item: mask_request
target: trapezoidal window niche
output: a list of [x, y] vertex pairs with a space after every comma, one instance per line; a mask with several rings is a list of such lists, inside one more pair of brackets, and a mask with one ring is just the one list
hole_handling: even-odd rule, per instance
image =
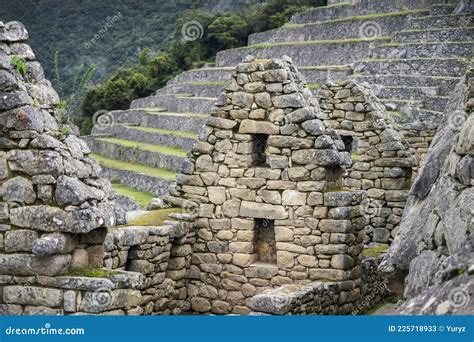
[[266, 151], [268, 143], [268, 134], [255, 134], [254, 136], [253, 147], [253, 152], [255, 157], [254, 166], [262, 166], [266, 165], [267, 159], [266, 155]]
[[343, 142], [345, 147], [344, 150], [347, 152], [353, 152], [354, 148], [354, 140], [352, 136], [348, 135], [349, 136], [341, 136], [341, 138]]
[[262, 219], [255, 219], [255, 251], [257, 258], [257, 262], [276, 264], [276, 245], [274, 224], [274, 220]]

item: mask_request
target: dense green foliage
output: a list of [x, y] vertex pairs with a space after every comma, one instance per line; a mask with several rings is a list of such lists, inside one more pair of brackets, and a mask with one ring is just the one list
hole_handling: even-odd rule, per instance
[[185, 11], [202, 8], [209, 9], [213, 12], [238, 10], [240, 1], [208, 0], [102, 0], [98, 1], [84, 0], [76, 0], [72, 1], [56, 0], [10, 1], [2, 1], [0, 8], [0, 21], [6, 22], [15, 20], [20, 21], [27, 27], [30, 37], [30, 43], [38, 59], [44, 68], [48, 79], [54, 79], [54, 53], [59, 50], [61, 58], [61, 71], [67, 86], [81, 64], [88, 66], [93, 64], [95, 68], [94, 81], [102, 81], [120, 67], [127, 67], [135, 64], [140, 53], [146, 48], [157, 51], [167, 48], [174, 39], [173, 33], [176, 27], [176, 22]]
[[132, 67], [120, 69], [104, 82], [93, 87], [86, 95], [83, 105], [83, 116], [80, 123], [83, 133], [88, 132], [92, 124], [90, 119], [97, 110], [127, 109], [133, 99], [150, 95], [153, 91], [165, 85], [168, 80], [183, 71], [199, 67], [208, 62], [212, 61], [218, 51], [245, 45], [248, 35], [282, 26], [294, 13], [306, 6], [325, 3], [324, 1], [284, 0], [273, 0], [244, 8], [238, 13], [220, 13], [214, 14], [199, 9], [185, 12], [178, 20], [174, 36], [175, 40], [167, 49], [154, 54], [148, 50], [144, 50], [139, 57], [139, 62]]

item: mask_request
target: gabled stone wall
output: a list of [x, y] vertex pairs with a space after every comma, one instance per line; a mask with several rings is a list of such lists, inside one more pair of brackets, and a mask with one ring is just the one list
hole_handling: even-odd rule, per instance
[[68, 127], [60, 124], [55, 118], [59, 97], [49, 82], [44, 78], [42, 69], [27, 43], [28, 33], [22, 24], [16, 22], [0, 23], [0, 272], [0, 315], [71, 315], [98, 314], [102, 315], [175, 314], [190, 308], [186, 298], [187, 275], [191, 259], [191, 248], [187, 240], [188, 224], [168, 221], [163, 227], [115, 227], [114, 195], [109, 180], [100, 177], [101, 169], [97, 162], [88, 156], [90, 151], [85, 142], [69, 132]]
[[327, 129], [322, 121], [327, 119], [299, 73], [288, 58], [281, 60], [255, 60], [249, 56], [244, 63], [238, 65], [234, 75], [221, 95], [192, 153], [193, 172], [177, 177], [177, 186], [166, 199], [188, 209], [187, 218], [193, 218], [196, 234], [189, 277], [188, 294], [193, 312], [202, 312], [247, 314], [250, 310], [250, 298], [266, 289], [285, 284], [310, 282], [315, 280], [339, 282], [348, 294], [341, 303], [341, 307], [359, 298], [361, 270], [358, 258], [364, 238], [364, 192], [342, 189], [344, 166], [350, 164], [350, 153], [344, 151], [344, 144], [334, 130]]
[[345, 144], [346, 150], [352, 154], [352, 164], [347, 167], [343, 183], [347, 188], [367, 190], [368, 200], [366, 214], [367, 219], [365, 243], [373, 242], [386, 243], [391, 242], [396, 234], [412, 179], [413, 170], [418, 164], [416, 152], [411, 148], [390, 117], [385, 111], [385, 107], [375, 96], [367, 84], [362, 84], [352, 81], [340, 82], [324, 84], [318, 93], [321, 108], [328, 118], [325, 122], [327, 126], [336, 130]]
[[[0, 127], [2, 131], [0, 142], [0, 176], [2, 249], [0, 267], [0, 274], [29, 275], [42, 274], [51, 276], [66, 272], [73, 268], [102, 266], [103, 242], [106, 232], [106, 227], [114, 224], [115, 217], [112, 191], [108, 180], [100, 178], [100, 167], [96, 161], [88, 156], [90, 151], [86, 143], [66, 131], [66, 127], [60, 125], [53, 116], [59, 99], [50, 82], [44, 79], [43, 72], [30, 47], [25, 43], [29, 34], [19, 22], [11, 22], [0, 28], [0, 73], [2, 77], [0, 103]], [[22, 64], [27, 68], [26, 72], [21, 69]]]

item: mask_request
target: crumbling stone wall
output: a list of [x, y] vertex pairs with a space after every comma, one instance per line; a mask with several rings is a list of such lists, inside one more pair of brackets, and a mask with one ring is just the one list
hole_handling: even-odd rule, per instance
[[350, 153], [344, 151], [344, 143], [334, 131], [326, 128], [323, 122], [327, 117], [320, 109], [318, 103], [289, 59], [279, 60], [254, 60], [250, 55], [244, 63], [239, 64], [234, 75], [221, 95], [192, 153], [193, 171], [177, 177], [177, 186], [165, 200], [178, 203], [189, 210], [188, 215], [194, 218], [195, 237], [189, 277], [188, 294], [193, 312], [201, 312], [246, 314], [250, 312], [250, 299], [256, 294], [272, 287], [290, 283], [303, 283], [317, 280], [339, 282], [348, 295], [340, 303], [341, 307], [354, 301], [360, 294], [360, 267], [359, 256], [364, 238], [364, 192], [343, 190], [342, 181], [344, 166], [350, 163]]
[[[102, 266], [103, 243], [107, 226], [114, 225], [114, 208], [110, 183], [99, 177], [100, 168], [97, 162], [88, 156], [90, 150], [84, 142], [72, 134], [65, 134], [63, 129], [53, 116], [59, 98], [49, 82], [44, 79], [40, 65], [35, 61], [33, 52], [25, 42], [28, 36], [23, 26], [15, 21], [0, 28], [0, 52], [2, 83], [1, 82], [0, 126], [2, 130], [0, 159], [1, 173], [1, 211], [3, 245], [0, 266], [0, 274], [30, 275], [37, 274], [56, 275], [74, 268]], [[14, 57], [21, 58], [29, 69], [24, 75], [15, 68]]]
[[324, 84], [318, 93], [321, 108], [328, 118], [324, 123], [337, 131], [345, 144], [345, 150], [352, 154], [352, 162], [344, 175], [344, 186], [353, 189], [362, 189], [368, 192], [368, 200], [366, 214], [367, 219], [365, 243], [375, 242], [384, 243], [391, 242], [396, 234], [411, 183], [413, 168], [417, 166], [417, 157], [416, 153], [397, 129], [390, 116], [386, 114], [385, 107], [375, 96], [367, 84], [362, 84], [352, 81], [343, 81]]
[[[105, 250], [104, 267], [116, 271], [129, 271], [128, 273], [137, 275], [126, 285], [140, 290], [141, 294], [139, 307], [133, 309], [133, 314], [178, 314], [184, 311], [189, 311], [189, 303], [186, 299], [187, 295], [187, 276], [191, 260], [191, 248], [183, 243], [189, 230], [186, 224], [166, 220], [166, 226], [154, 227], [125, 227], [112, 230], [105, 239]], [[110, 310], [109, 306], [103, 305], [103, 311]], [[123, 309], [120, 309], [120, 314], [123, 314]]]

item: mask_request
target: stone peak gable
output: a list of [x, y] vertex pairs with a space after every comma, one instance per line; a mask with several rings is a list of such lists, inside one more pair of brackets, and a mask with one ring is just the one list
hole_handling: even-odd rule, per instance
[[103, 243], [108, 226], [114, 225], [115, 218], [112, 188], [109, 181], [100, 177], [101, 169], [97, 161], [90, 157], [90, 150], [85, 142], [73, 134], [68, 133], [55, 117], [60, 99], [49, 81], [45, 79], [43, 70], [27, 42], [28, 32], [20, 22], [11, 22], [4, 24], [0, 23], [0, 221], [5, 242], [0, 251], [0, 274], [19, 274], [24, 275], [39, 274], [54, 275], [66, 272], [72, 267], [102, 267]]
[[[225, 152], [228, 159], [241, 151], [232, 151], [229, 138], [250, 142], [261, 139], [265, 139], [267, 159], [265, 164], [271, 168], [286, 167], [296, 164], [335, 168], [342, 168], [350, 162], [350, 155], [344, 151], [344, 144], [335, 131], [326, 127], [323, 121], [329, 117], [320, 110], [318, 102], [306, 85], [306, 81], [293, 64], [290, 58], [285, 56], [281, 59], [257, 60], [251, 56], [247, 56], [244, 61], [237, 66], [235, 72], [220, 96], [194, 149], [193, 155], [197, 155], [208, 152], [211, 145], [215, 146], [216, 152]], [[281, 164], [281, 158], [273, 158], [277, 154], [289, 155], [288, 163]], [[249, 167], [256, 163], [250, 159], [240, 161], [241, 167]], [[222, 131], [215, 134], [211, 136], [211, 131]], [[297, 149], [306, 151], [296, 153]]]

